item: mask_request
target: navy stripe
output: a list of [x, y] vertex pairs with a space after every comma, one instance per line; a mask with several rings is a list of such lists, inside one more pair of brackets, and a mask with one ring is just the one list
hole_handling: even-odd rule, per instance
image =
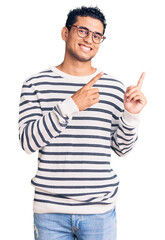
[[27, 144], [28, 147], [31, 152], [35, 152], [35, 150], [31, 147], [28, 134], [28, 130], [30, 123], [28, 123], [25, 128], [25, 133]]
[[[118, 148], [119, 146], [119, 145], [116, 141], [113, 135], [112, 140], [115, 144]], [[113, 149], [113, 148], [112, 147], [112, 149]]]
[[[47, 82], [49, 81], [42, 82], [44, 81], [41, 82], [33, 83], [34, 86], [48, 85], [59, 86], [77, 86], [82, 87], [86, 84], [85, 83], [83, 84], [77, 83], [61, 82]], [[98, 84], [93, 85], [98, 88], [108, 88], [117, 90], [124, 94], [126, 92], [123, 89], [117, 86], [108, 85]], [[27, 82], [33, 79], [46, 77], [46, 74], [45, 76], [43, 75], [44, 76], [33, 77], [28, 80], [27, 81]], [[50, 78], [58, 78], [60, 77], [54, 76], [47, 76]], [[30, 84], [29, 85], [30, 87]]]
[[26, 100], [22, 102], [19, 104], [20, 107], [28, 103], [31, 105], [32, 103], [36, 103], [40, 104], [39, 101], [40, 100], [32, 100], [28, 101], [30, 100]]
[[117, 187], [114, 192], [110, 197], [112, 198], [113, 197], [117, 194], [118, 190], [118, 187]]
[[50, 73], [54, 71], [51, 70], [48, 70], [44, 71], [39, 72], [41, 73]]
[[[106, 80], [120, 83], [124, 88], [124, 84], [120, 81], [112, 78], [107, 78], [103, 77], [99, 79], [102, 80]], [[105, 73], [103, 73], [106, 75], [109, 75]]]
[[34, 126], [35, 122], [33, 122], [31, 128], [31, 132], [32, 138], [38, 148], [42, 148], [41, 147], [37, 141], [34, 135]]
[[56, 137], [59, 138], [80, 138], [95, 139], [99, 139], [110, 140], [110, 137], [107, 137], [95, 135], [78, 135], [66, 134], [62, 134], [62, 133], [58, 136]]
[[38, 106], [33, 106], [35, 107], [29, 107], [24, 109], [20, 111], [19, 110], [19, 114], [23, 114], [21, 113], [31, 110], [39, 109], [40, 112], [41, 110], [42, 109]]
[[49, 142], [45, 140], [45, 139], [40, 130], [39, 125], [39, 121], [37, 121], [37, 129], [40, 136], [43, 142], [46, 142], [44, 143], [49, 144]]
[[57, 188], [62, 189], [85, 189], [90, 188], [88, 189], [93, 188], [99, 188], [110, 187], [114, 187], [119, 185], [119, 182], [111, 184], [100, 185], [90, 186], [86, 185], [88, 186], [63, 186], [57, 185], [59, 186], [49, 185], [35, 183], [32, 179], [32, 184], [39, 187], [48, 188], [54, 188], [59, 189]]
[[40, 171], [49, 172], [100, 172], [98, 173], [107, 172], [111, 172], [111, 170], [109, 169], [47, 169], [38, 167], [39, 172]]
[[[38, 116], [42, 117], [44, 115], [37, 113], [33, 114], [30, 114], [23, 117], [19, 119], [19, 122], [23, 121], [24, 119], [36, 116]], [[32, 119], [29, 121], [35, 121], [37, 119]]]
[[107, 180], [111, 180], [116, 178], [117, 176], [118, 175], [111, 176], [113, 177], [101, 178], [59, 178], [45, 177], [37, 175], [34, 177], [37, 178], [45, 180], [56, 181], [54, 180], [59, 181], [99, 181], [103, 180], [103, 181]]
[[81, 206], [88, 205], [86, 206], [99, 204], [104, 205], [102, 204], [106, 205], [109, 205], [113, 203], [98, 202], [96, 204], [95, 202], [83, 203], [76, 204], [68, 203], [64, 203], [51, 201], [38, 199], [34, 198], [34, 201], [39, 202], [53, 204], [54, 204], [58, 205], [56, 204], [60, 205], [75, 206]]
[[136, 128], [130, 128], [126, 127], [123, 125], [122, 127], [127, 130], [130, 131], [132, 131]]
[[137, 141], [135, 139], [134, 141], [127, 143], [118, 143], [119, 146], [128, 146], [133, 144]]
[[127, 139], [117, 134], [117, 138], [120, 139], [125, 140], [123, 141], [129, 142], [133, 140], [133, 138]]
[[45, 115], [43, 118], [43, 124], [46, 130], [46, 131], [51, 139], [52, 137], [53, 139], [53, 135], [51, 133], [48, 128], [45, 120]]
[[130, 133], [132, 134], [128, 133], [130, 134], [124, 132], [124, 131], [119, 125], [118, 129], [119, 128], [121, 132], [123, 132], [125, 136], [130, 136], [130, 137], [135, 135], [135, 133]]
[[58, 129], [54, 123], [51, 116], [51, 113], [49, 112], [48, 116], [53, 127], [55, 131], [59, 134], [60, 134], [61, 130], [58, 130]]
[[73, 161], [69, 160], [65, 161], [61, 161], [60, 159], [60, 161], [48, 160], [43, 160], [39, 158], [38, 157], [38, 161], [42, 162], [40, 163], [53, 164], [99, 164], [103, 165], [107, 164], [110, 165], [110, 162], [108, 161], [81, 161], [83, 160], [79, 161], [75, 160]]
[[104, 156], [109, 157], [112, 155], [103, 153], [92, 152], [94, 153], [90, 152], [51, 152], [40, 150], [40, 154], [41, 153], [45, 155], [55, 155], [53, 156], [58, 155], [67, 155], [65, 156], [70, 155], [79, 155], [83, 156], [81, 155], [94, 156]]
[[89, 120], [93, 121], [97, 121], [106, 122], [110, 124], [111, 124], [112, 121], [109, 119], [107, 119], [99, 117], [75, 117], [72, 119], [78, 120], [82, 120], [80, 121], [84, 120], [88, 120], [89, 122]]
[[21, 145], [23, 150], [25, 150], [24, 147], [24, 133], [25, 129], [23, 129], [21, 137]]
[[70, 193], [68, 194], [64, 193], [60, 194], [59, 192], [59, 194], [55, 194], [39, 192], [40, 191], [35, 190], [35, 194], [47, 196], [54, 197], [59, 198], [57, 197], [62, 198], [73, 197], [82, 196], [93, 195], [97, 194], [95, 195], [101, 194], [105, 194], [107, 195], [111, 193], [111, 191], [104, 191], [98, 192], [82, 193]]
[[[109, 118], [111, 116], [116, 120], [117, 120], [120, 118], [118, 117], [113, 113], [110, 111], [103, 109], [98, 108], [94, 108], [90, 107], [90, 108], [83, 110], [86, 111], [99, 112], [101, 112], [106, 113], [110, 115]], [[123, 109], [122, 112], [124, 111]]]
[[[109, 115], [109, 119], [112, 115], [112, 119], [113, 118], [116, 120], [120, 119], [119, 118], [119, 117], [115, 115], [115, 114], [110, 111], [104, 109], [98, 108], [94, 108], [90, 107], [90, 108], [83, 110], [86, 111], [90, 111], [94, 112], [92, 111], [96, 112], [107, 113]], [[40, 109], [43, 111], [50, 111], [53, 109], [51, 108], [47, 108], [45, 107]], [[83, 117], [74, 117], [74, 115], [72, 119], [76, 119], [74, 120], [79, 119], [83, 119]]]
[[94, 126], [77, 126], [73, 125], [75, 126], [68, 126], [67, 129], [84, 129], [95, 130], [99, 130], [107, 132], [111, 132], [112, 130], [110, 128], [106, 128]]
[[66, 146], [81, 147], [93, 147], [96, 148], [94, 147], [99, 148], [105, 148], [110, 149], [110, 145], [106, 146], [108, 145], [94, 144], [77, 144], [73, 143], [75, 144], [71, 143], [50, 143], [48, 147], [52, 147], [53, 146], [57, 147], [58, 145], [58, 147], [62, 146], [62, 147]]
[[115, 104], [111, 102], [103, 100], [100, 100], [99, 103], [107, 104], [108, 105], [112, 106], [118, 110], [119, 112], [123, 112], [123, 109], [122, 109]]
[[[59, 76], [54, 76], [46, 75], [43, 75], [39, 76], [35, 76], [30, 78], [25, 82], [28, 82], [34, 79], [45, 78], [54, 78], [52, 79], [61, 78], [63, 77]], [[33, 83], [33, 85], [34, 85], [34, 84]]]

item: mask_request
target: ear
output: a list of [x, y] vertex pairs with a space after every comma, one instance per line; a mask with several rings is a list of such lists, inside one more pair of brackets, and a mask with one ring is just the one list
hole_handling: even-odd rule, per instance
[[66, 42], [68, 38], [69, 31], [67, 27], [63, 27], [61, 31], [61, 35], [63, 40]]

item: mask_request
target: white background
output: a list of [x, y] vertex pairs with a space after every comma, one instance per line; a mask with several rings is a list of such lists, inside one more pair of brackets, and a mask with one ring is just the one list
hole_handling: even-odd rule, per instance
[[9, 1], [5, 0], [0, 5], [1, 40], [0, 47], [1, 68], [0, 97], [1, 122], [0, 126], [1, 142], [0, 207], [1, 225], [0, 238], [4, 239], [33, 240], [33, 217], [32, 213], [33, 195], [34, 190], [30, 183], [31, 178], [35, 175], [37, 168], [37, 152], [30, 155], [26, 154], [21, 148], [18, 141], [18, 109], [20, 93], [23, 81], [32, 74], [39, 72], [51, 66], [60, 64], [63, 60], [65, 43], [61, 40], [61, 29], [64, 25], [69, 10], [82, 5], [91, 6], [97, 6], [102, 10], [106, 17], [108, 25], [105, 34], [107, 38], [100, 47], [99, 52], [93, 61], [93, 66], [101, 68], [105, 72], [113, 75], [127, 85], [136, 84], [142, 72], [146, 71], [146, 77], [142, 88], [149, 102], [141, 114], [141, 122], [139, 132], [139, 140], [132, 152], [122, 159], [113, 154], [112, 159], [112, 166], [120, 179], [120, 192], [117, 205], [118, 240], [146, 240], [165, 239], [164, 225], [165, 221], [165, 191], [164, 136], [164, 118], [165, 74], [164, 64], [165, 56], [165, 29], [164, 25], [165, 21], [164, 6], [163, 1], [129, 0], [80, 0], [61, 1], [49, 0], [31, 0], [25, 1], [21, 0]]

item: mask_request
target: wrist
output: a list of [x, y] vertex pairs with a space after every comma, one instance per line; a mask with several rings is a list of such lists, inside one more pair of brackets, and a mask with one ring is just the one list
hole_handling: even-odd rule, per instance
[[130, 126], [133, 127], [137, 127], [135, 126], [139, 125], [140, 119], [140, 113], [135, 114], [133, 113], [128, 112], [125, 108], [122, 116], [122, 118], [125, 124]]

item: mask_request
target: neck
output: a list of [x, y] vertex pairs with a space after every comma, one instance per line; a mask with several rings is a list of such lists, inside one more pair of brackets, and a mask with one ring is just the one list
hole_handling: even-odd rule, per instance
[[68, 62], [66, 58], [65, 58], [63, 62], [60, 65], [56, 66], [57, 68], [65, 73], [75, 76], [85, 76], [93, 74], [96, 70], [96, 69], [91, 66], [91, 61], [86, 62], [78, 61], [72, 61], [71, 58]]

